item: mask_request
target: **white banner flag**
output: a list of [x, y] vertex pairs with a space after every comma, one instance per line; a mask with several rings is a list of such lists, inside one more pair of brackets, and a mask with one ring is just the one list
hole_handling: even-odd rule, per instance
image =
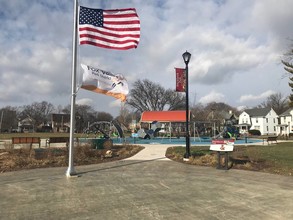
[[128, 85], [128, 84], [125, 78], [120, 74], [116, 74], [116, 75], [110, 72], [99, 69], [89, 66], [82, 64], [81, 65], [82, 69], [84, 70], [83, 74], [83, 78], [81, 88], [92, 91], [97, 93], [101, 93], [107, 95], [112, 96], [122, 101], [126, 101], [126, 97], [129, 92]]

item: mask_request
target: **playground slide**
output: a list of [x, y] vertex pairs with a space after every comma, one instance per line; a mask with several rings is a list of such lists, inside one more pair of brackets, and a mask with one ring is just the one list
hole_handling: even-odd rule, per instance
[[224, 127], [223, 131], [222, 131], [217, 135], [213, 137], [213, 139], [222, 138], [232, 138], [237, 136], [235, 136], [236, 134], [232, 131], [230, 131], [232, 130], [226, 127]]
[[95, 125], [96, 130], [100, 132], [104, 135], [104, 138], [109, 139], [110, 138], [108, 134], [106, 133], [101, 129], [97, 126]]
[[123, 136], [123, 130], [122, 129], [117, 121], [113, 120], [112, 123], [117, 130], [119, 134], [120, 138], [123, 138], [124, 134]]
[[217, 139], [223, 137], [223, 135], [225, 132], [225, 130], [221, 131], [218, 135], [213, 136], [212, 139]]

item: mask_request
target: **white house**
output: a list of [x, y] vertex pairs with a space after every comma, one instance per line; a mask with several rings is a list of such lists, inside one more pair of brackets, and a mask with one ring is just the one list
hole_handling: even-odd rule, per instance
[[293, 108], [292, 108], [279, 115], [280, 120], [280, 124], [278, 125], [277, 130], [279, 135], [290, 135], [290, 133], [293, 133]]
[[240, 114], [239, 119], [238, 125], [240, 129], [240, 133], [245, 133], [249, 130], [258, 130], [260, 131], [262, 135], [277, 135], [278, 116], [275, 111], [271, 108], [255, 108], [253, 109], [249, 109], [245, 110]]

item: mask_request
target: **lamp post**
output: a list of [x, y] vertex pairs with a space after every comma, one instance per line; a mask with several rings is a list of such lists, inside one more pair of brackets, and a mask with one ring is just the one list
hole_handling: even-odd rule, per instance
[[186, 102], [186, 152], [184, 156], [184, 160], [188, 161], [190, 156], [190, 142], [189, 125], [189, 98], [188, 81], [188, 64], [190, 60], [191, 56], [191, 54], [190, 53], [186, 51], [182, 56], [185, 64], [186, 65], [185, 70], [185, 84]]
[[216, 109], [214, 108], [210, 109], [212, 110], [212, 115], [213, 127], [212, 131], [213, 130], [212, 132], [213, 138], [216, 136], [216, 129], [215, 124], [214, 113]]

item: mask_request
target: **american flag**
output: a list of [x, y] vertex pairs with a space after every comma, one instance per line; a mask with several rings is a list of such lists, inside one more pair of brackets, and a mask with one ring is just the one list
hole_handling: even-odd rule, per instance
[[79, 44], [88, 44], [104, 48], [121, 50], [125, 50], [137, 47], [140, 39], [140, 21], [135, 9], [134, 8], [111, 10], [96, 9], [88, 8], [80, 6], [79, 13]]

